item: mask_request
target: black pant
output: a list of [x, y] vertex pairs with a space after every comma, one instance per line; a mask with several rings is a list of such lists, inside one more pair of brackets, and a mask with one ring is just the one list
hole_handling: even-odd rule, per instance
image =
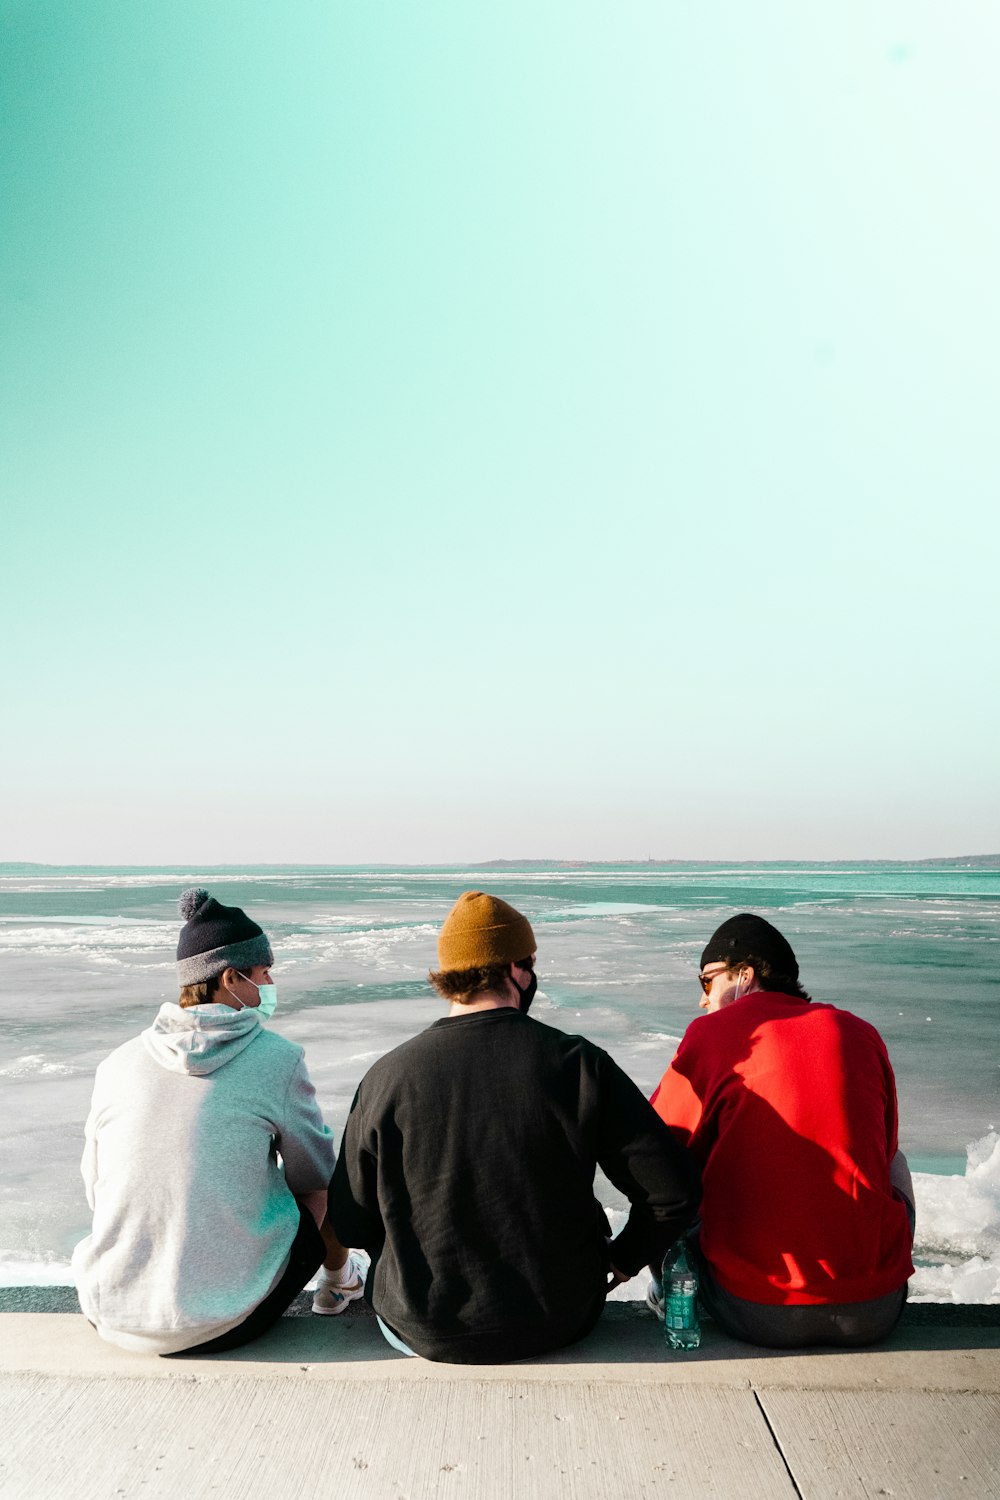
[[715, 1279], [702, 1260], [700, 1299], [715, 1321], [731, 1336], [759, 1347], [785, 1349], [815, 1346], [864, 1347], [887, 1338], [898, 1321], [906, 1300], [906, 1284], [880, 1298], [849, 1304], [780, 1305], [753, 1303], [729, 1293]]
[[291, 1248], [288, 1266], [276, 1286], [251, 1312], [243, 1322], [227, 1332], [205, 1342], [163, 1357], [199, 1356], [236, 1349], [253, 1341], [276, 1323], [294, 1299], [310, 1280], [325, 1258], [325, 1244], [312, 1214], [300, 1206], [300, 1224]]

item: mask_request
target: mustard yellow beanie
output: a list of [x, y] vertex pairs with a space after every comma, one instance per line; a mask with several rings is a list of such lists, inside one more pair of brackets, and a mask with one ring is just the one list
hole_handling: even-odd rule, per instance
[[462, 894], [444, 922], [438, 938], [438, 955], [441, 971], [458, 971], [514, 962], [535, 954], [536, 940], [529, 921], [502, 899], [477, 891], [470, 891]]

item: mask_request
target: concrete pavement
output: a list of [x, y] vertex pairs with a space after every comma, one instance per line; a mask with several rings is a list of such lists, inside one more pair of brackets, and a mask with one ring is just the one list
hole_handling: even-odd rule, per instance
[[961, 1309], [913, 1309], [887, 1346], [863, 1352], [772, 1353], [733, 1343], [708, 1324], [701, 1349], [685, 1356], [664, 1351], [661, 1327], [637, 1304], [611, 1305], [591, 1338], [554, 1356], [511, 1366], [447, 1366], [399, 1356], [385, 1344], [366, 1308], [335, 1319], [287, 1317], [264, 1339], [235, 1354], [179, 1361], [127, 1354], [101, 1342], [78, 1313], [0, 1313], [0, 1495], [5, 1500], [102, 1500], [106, 1497], [237, 1497], [241, 1500], [382, 1500], [438, 1496], [474, 1500], [584, 1500], [651, 1495], [761, 1499], [892, 1496], [926, 1500], [1000, 1496], [1000, 1309], [984, 1310], [986, 1326], [961, 1326]]

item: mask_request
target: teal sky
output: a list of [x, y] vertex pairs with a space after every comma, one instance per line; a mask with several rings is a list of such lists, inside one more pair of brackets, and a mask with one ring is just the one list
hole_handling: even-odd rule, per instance
[[1000, 11], [984, 3], [641, 3], [373, 4], [1, 0], [0, 401], [3, 859], [104, 862], [466, 860], [505, 856], [744, 858], [912, 857], [999, 849], [997, 656], [1000, 171], [995, 91]]

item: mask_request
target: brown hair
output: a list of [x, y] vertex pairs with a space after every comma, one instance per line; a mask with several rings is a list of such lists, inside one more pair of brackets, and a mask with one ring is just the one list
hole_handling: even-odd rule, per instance
[[782, 993], [806, 1002], [811, 1002], [811, 997], [800, 984], [798, 978], [781, 973], [777, 966], [767, 959], [749, 954], [738, 962], [734, 960], [727, 968], [726, 973], [731, 974], [746, 966], [753, 968], [755, 976], [764, 992]]
[[221, 976], [215, 976], [202, 982], [185, 986], [181, 989], [178, 1002], [181, 1008], [188, 1008], [199, 1005], [213, 1003], [221, 983]]
[[510, 963], [458, 970], [429, 971], [428, 979], [439, 995], [448, 1001], [460, 1004], [468, 1004], [483, 993], [505, 993], [506, 980], [510, 973]]

